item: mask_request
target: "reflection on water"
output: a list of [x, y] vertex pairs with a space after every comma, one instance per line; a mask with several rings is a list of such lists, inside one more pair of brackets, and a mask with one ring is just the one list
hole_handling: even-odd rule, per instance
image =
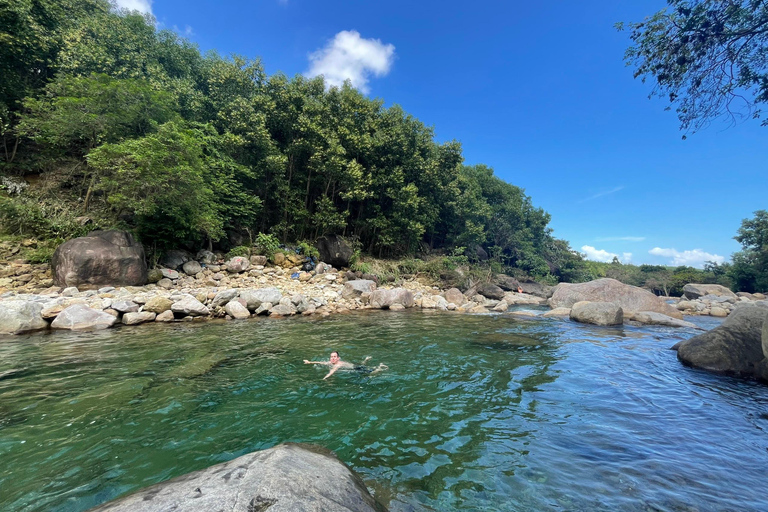
[[[597, 328], [559, 320], [535, 320], [498, 315], [427, 314], [414, 311], [361, 313], [322, 319], [263, 320], [233, 323], [153, 325], [83, 334], [60, 333], [0, 339], [0, 510], [41, 511], [46, 510], [81, 511], [138, 488], [286, 441], [316, 442], [332, 449], [363, 476], [375, 495], [392, 510], [639, 510], [762, 510], [768, 451], [768, 387], [717, 377], [681, 366], [669, 347], [696, 332], [659, 327]], [[350, 372], [322, 381], [326, 368], [302, 365], [302, 359], [326, 359], [332, 349], [354, 363], [372, 355], [371, 364], [386, 363], [390, 370], [371, 377]]]

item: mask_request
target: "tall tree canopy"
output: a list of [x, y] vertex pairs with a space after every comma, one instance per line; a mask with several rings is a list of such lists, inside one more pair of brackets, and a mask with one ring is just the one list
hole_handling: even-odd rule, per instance
[[[695, 132], [721, 116], [733, 121], [751, 117], [762, 118], [761, 106], [768, 98], [768, 4], [761, 0], [668, 0], [669, 6], [640, 23], [628, 23], [633, 44], [625, 53], [626, 63], [635, 67], [635, 77], [650, 78], [655, 82], [652, 94], [667, 98], [671, 108], [675, 108], [683, 130]], [[625, 24], [618, 24], [620, 30]]]

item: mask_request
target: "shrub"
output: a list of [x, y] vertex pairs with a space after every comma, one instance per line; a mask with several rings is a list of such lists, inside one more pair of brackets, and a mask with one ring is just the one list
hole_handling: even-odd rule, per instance
[[301, 254], [311, 258], [319, 259], [320, 254], [317, 248], [312, 244], [306, 241], [299, 241], [297, 244]]
[[235, 257], [250, 257], [250, 248], [247, 246], [237, 246], [230, 250], [226, 255], [227, 259]]
[[280, 246], [280, 242], [276, 236], [272, 234], [266, 234], [259, 232], [256, 237], [255, 246], [260, 253], [266, 255], [270, 259], [271, 259]]

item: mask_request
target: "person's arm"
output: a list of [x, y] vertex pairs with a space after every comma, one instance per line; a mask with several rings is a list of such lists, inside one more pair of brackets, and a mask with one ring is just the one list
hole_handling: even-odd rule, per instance
[[337, 364], [333, 366], [333, 367], [330, 371], [323, 379], [324, 380], [325, 380], [336, 372], [342, 366], [341, 364]]
[[330, 363], [327, 361], [310, 361], [305, 359], [304, 361], [303, 359], [304, 364], [318, 364], [327, 365]]

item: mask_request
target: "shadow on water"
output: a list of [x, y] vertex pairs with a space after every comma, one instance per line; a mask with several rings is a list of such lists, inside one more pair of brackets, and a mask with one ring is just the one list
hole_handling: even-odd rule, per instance
[[[91, 334], [58, 333], [14, 338], [0, 344], [0, 509], [81, 511], [138, 488], [286, 441], [315, 442], [329, 447], [359, 472], [389, 510], [689, 510], [761, 510], [768, 427], [768, 394], [763, 386], [714, 376], [680, 366], [669, 346], [697, 332], [654, 327], [597, 328], [554, 319], [528, 319], [503, 316], [405, 312], [365, 312], [321, 318], [198, 324], [151, 325]], [[390, 370], [373, 376], [344, 371], [322, 381], [327, 368], [301, 364], [303, 359], [327, 359], [331, 350], [339, 350], [346, 361], [388, 364]]]

